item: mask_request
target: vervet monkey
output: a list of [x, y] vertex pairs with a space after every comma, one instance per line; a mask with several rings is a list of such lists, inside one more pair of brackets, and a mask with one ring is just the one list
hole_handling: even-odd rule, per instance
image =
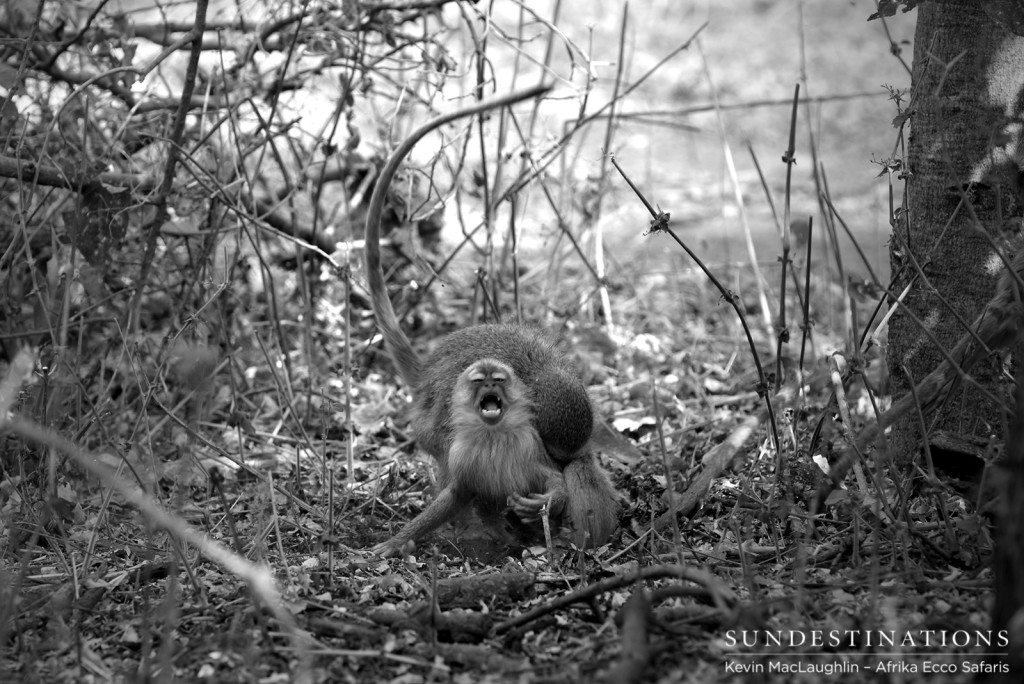
[[407, 552], [411, 545], [467, 507], [474, 505], [486, 521], [506, 506], [522, 521], [537, 520], [544, 512], [573, 526], [576, 543], [586, 546], [602, 545], [616, 528], [619, 500], [607, 477], [587, 448], [593, 426], [593, 412], [587, 392], [569, 360], [537, 329], [521, 325], [488, 324], [469, 327], [448, 335], [425, 360], [421, 359], [402, 330], [386, 290], [380, 258], [379, 227], [385, 194], [400, 163], [419, 139], [443, 124], [540, 95], [549, 88], [543, 86], [479, 103], [436, 118], [415, 131], [391, 156], [378, 178], [368, 210], [365, 233], [366, 268], [373, 308], [389, 354], [414, 397], [413, 433], [418, 444], [438, 462], [440, 491], [434, 501], [398, 534], [373, 549], [378, 555], [391, 556]]

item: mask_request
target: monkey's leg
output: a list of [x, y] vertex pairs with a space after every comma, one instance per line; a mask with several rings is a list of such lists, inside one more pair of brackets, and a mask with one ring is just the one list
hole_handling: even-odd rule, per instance
[[415, 542], [428, 534], [444, 523], [452, 519], [460, 509], [467, 504], [456, 493], [454, 487], [447, 485], [431, 503], [396, 535], [387, 541], [377, 545], [372, 550], [374, 554], [383, 557], [394, 557], [409, 554], [415, 546]]
[[586, 548], [599, 546], [605, 543], [617, 526], [620, 506], [618, 495], [612, 486], [607, 476], [592, 454], [586, 454], [565, 465], [564, 473], [567, 501], [567, 512], [575, 533], [574, 541], [580, 546]]

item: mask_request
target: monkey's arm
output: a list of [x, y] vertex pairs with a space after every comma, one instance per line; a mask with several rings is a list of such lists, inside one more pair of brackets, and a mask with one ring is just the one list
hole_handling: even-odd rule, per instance
[[557, 520], [561, 518], [568, 500], [565, 479], [562, 473], [557, 468], [548, 469], [544, 491], [537, 493], [532, 492], [526, 495], [510, 494], [507, 500], [507, 504], [518, 517], [525, 522], [534, 522], [540, 520], [546, 509], [548, 516]]
[[444, 523], [453, 518], [458, 511], [467, 504], [456, 492], [452, 485], [447, 485], [429, 505], [397, 534], [387, 541], [377, 545], [373, 549], [373, 553], [382, 557], [396, 557], [410, 553], [415, 546], [415, 542], [428, 534]]

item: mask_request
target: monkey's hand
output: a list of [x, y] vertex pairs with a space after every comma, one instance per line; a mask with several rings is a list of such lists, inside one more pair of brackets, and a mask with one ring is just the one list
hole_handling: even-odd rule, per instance
[[458, 510], [466, 505], [466, 501], [460, 496], [452, 486], [446, 486], [428, 506], [397, 534], [387, 541], [377, 545], [372, 550], [374, 554], [383, 557], [404, 557], [412, 553], [417, 541], [422, 539], [429, 533], [453, 517]]
[[566, 503], [566, 496], [564, 488], [558, 487], [543, 493], [532, 493], [525, 495], [512, 494], [508, 496], [507, 503], [510, 509], [524, 522], [538, 522], [546, 512], [549, 518], [560, 519]]
[[396, 537], [373, 547], [372, 552], [373, 554], [382, 558], [403, 557], [409, 555], [414, 548], [414, 542], [410, 540], [404, 542]]

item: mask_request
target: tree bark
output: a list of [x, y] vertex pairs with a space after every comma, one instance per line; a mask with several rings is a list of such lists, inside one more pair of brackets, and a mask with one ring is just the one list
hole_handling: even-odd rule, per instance
[[[889, 247], [895, 294], [912, 284], [903, 303], [918, 320], [899, 307], [890, 322], [888, 356], [894, 399], [906, 394], [911, 382], [920, 381], [945, 358], [921, 328], [922, 324], [945, 350], [966, 332], [964, 324], [974, 320], [992, 295], [996, 279], [1003, 266], [996, 249], [1008, 254], [1015, 251], [1008, 228], [1020, 229], [1018, 146], [1024, 69], [1024, 40], [995, 24], [976, 0], [932, 0], [919, 5], [914, 47], [907, 190], [903, 209]], [[1009, 396], [1007, 383], [1001, 381], [997, 362], [982, 362], [972, 375], [999, 401], [992, 401], [970, 383], [962, 383], [929, 424], [929, 443], [936, 447], [956, 443], [977, 445], [961, 451], [979, 453], [989, 443], [1001, 442], [1005, 423], [1002, 398]], [[914, 414], [894, 425], [888, 444], [897, 459], [914, 458], [923, 442]], [[912, 264], [916, 260], [928, 282]]]
[[1010, 639], [1007, 657], [1000, 659], [1008, 666], [1009, 672], [989, 677], [978, 677], [977, 680], [991, 682], [1017, 682], [1024, 668], [1024, 644], [1020, 643], [1019, 614], [1024, 603], [1024, 583], [1021, 579], [1021, 569], [1024, 565], [1024, 497], [1019, 495], [1024, 489], [1024, 373], [1018, 368], [1016, 410], [1006, 444], [1006, 459], [1000, 466], [997, 491], [1000, 497], [997, 522], [996, 551], [993, 561], [995, 600], [992, 607], [992, 629], [1009, 631]]

